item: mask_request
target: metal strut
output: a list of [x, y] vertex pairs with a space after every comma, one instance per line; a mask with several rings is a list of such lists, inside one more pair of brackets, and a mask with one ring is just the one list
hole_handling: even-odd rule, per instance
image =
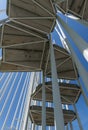
[[57, 75], [56, 66], [54, 52], [53, 46], [51, 40], [52, 42], [51, 38], [51, 34], [50, 37], [50, 52], [51, 66], [52, 81], [52, 86], [53, 96], [54, 110], [54, 116], [55, 120], [56, 130], [64, 130], [64, 122], [62, 108], [61, 100], [60, 95], [60, 91], [57, 79]]

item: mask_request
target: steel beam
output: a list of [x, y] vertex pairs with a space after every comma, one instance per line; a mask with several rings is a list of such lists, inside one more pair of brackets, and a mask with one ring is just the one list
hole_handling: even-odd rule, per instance
[[73, 126], [71, 121], [70, 124], [70, 130], [73, 130]]
[[69, 130], [68, 125], [67, 123], [66, 128], [66, 130]]
[[34, 80], [33, 79], [35, 75], [35, 71], [34, 73], [33, 71], [30, 77], [30, 87], [29, 85], [26, 98], [25, 102], [27, 103], [25, 103], [26, 105], [24, 113], [24, 119], [23, 117], [24, 120], [21, 126], [21, 130], [25, 130], [26, 128], [27, 119], [28, 115], [29, 107], [31, 99], [31, 95], [30, 97], [32, 91], [33, 83]]
[[[88, 78], [88, 73], [85, 69], [83, 65], [81, 63], [79, 59], [74, 51], [74, 50], [70, 43], [66, 37], [65, 35], [64, 38], [64, 39], [68, 46], [71, 52], [73, 61], [75, 62], [76, 66], [81, 77], [84, 83], [87, 90], [88, 90], [88, 79], [87, 76]], [[58, 16], [58, 19], [62, 26], [64, 27], [66, 25], [67, 26], [64, 22], [65, 21], [61, 20]], [[77, 37], [73, 38], [76, 39], [76, 38]], [[66, 29], [66, 28], [65, 27], [65, 29]], [[81, 42], [81, 41], [80, 40], [80, 42]], [[78, 41], [78, 43], [79, 43], [79, 42]], [[64, 25], [64, 26], [63, 26], [63, 25]]]
[[80, 130], [84, 130], [83, 129], [79, 115], [77, 111], [76, 105], [73, 105], [77, 118], [77, 119], [79, 126]]
[[85, 41], [72, 29], [70, 29], [72, 28], [68, 26], [61, 18], [57, 16], [57, 18], [60, 23], [64, 28], [70, 36], [74, 42], [75, 44], [78, 48], [84, 57], [87, 62], [88, 62], [88, 44], [85, 42], [87, 41]]
[[88, 99], [85, 93], [83, 88], [82, 87], [79, 79], [78, 78], [78, 82], [82, 92], [82, 94], [84, 98], [84, 100], [87, 106], [88, 106]]
[[46, 94], [45, 89], [45, 81], [44, 72], [42, 75], [43, 80], [42, 87], [42, 130], [46, 130], [46, 95], [45, 92]]
[[51, 34], [50, 37], [50, 53], [51, 65], [52, 79], [52, 86], [53, 96], [54, 110], [54, 114], [55, 120], [56, 130], [64, 130], [64, 122], [62, 108], [61, 100], [60, 93], [60, 88], [57, 81], [58, 78], [57, 77], [56, 65], [55, 60], [54, 51], [52, 42], [51, 38]]
[[[57, 22], [57, 25], [58, 25], [59, 29], [60, 30], [60, 33], [59, 32], [58, 30], [56, 30], [58, 34], [62, 38], [62, 40], [64, 43], [67, 46], [68, 49], [67, 49], [69, 51], [69, 48], [70, 48], [70, 50], [72, 50], [69, 42], [68, 42], [68, 40], [65, 41], [65, 39], [64, 38], [66, 38], [66, 36], [65, 35], [59, 24], [58, 24], [58, 22]], [[78, 84], [79, 84], [79, 86], [81, 87], [81, 89], [86, 105], [88, 106], [88, 99], [80, 83], [79, 78], [78, 78]], [[76, 60], [74, 58], [73, 61], [75, 61], [76, 62]], [[74, 64], [74, 67], [76, 71], [76, 69]], [[69, 45], [69, 48], [68, 48]], [[67, 41], [67, 43], [66, 42]], [[60, 34], [61, 33], [61, 34]], [[60, 34], [60, 35], [59, 34]], [[72, 56], [73, 57], [73, 56]], [[79, 69], [78, 69], [79, 70]]]

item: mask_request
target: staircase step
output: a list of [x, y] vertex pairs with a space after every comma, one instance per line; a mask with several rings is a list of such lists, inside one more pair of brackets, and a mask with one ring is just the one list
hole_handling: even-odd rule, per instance
[[48, 32], [48, 34], [53, 30], [55, 23], [56, 19], [55, 15], [55, 11], [53, 6], [52, 1], [48, 0], [36, 0], [35, 2], [32, 0], [21, 0], [23, 1], [17, 0], [12, 0], [10, 3], [8, 0], [7, 7], [7, 16], [8, 14], [9, 18], [11, 18], [15, 19], [15, 21], [20, 23], [24, 25], [25, 27], [26, 25], [29, 29], [31, 28], [40, 32], [43, 33], [47, 34]]
[[[81, 92], [81, 90], [79, 86], [75, 84], [61, 83], [59, 83], [61, 96], [62, 104], [75, 104], [78, 100], [80, 96]], [[53, 102], [52, 89], [52, 82], [45, 82], [46, 94], [46, 101], [49, 102]], [[33, 100], [36, 100], [41, 101], [42, 99], [42, 84], [39, 84], [36, 88], [31, 96]]]
[[[42, 107], [40, 106], [33, 105], [35, 106], [30, 106], [30, 111], [29, 116], [31, 117], [31, 121], [33, 122], [37, 125], [41, 125], [42, 119], [41, 121], [42, 113]], [[49, 126], [54, 126], [54, 109], [49, 107], [46, 107], [46, 125]], [[71, 122], [76, 119], [76, 114], [71, 110], [63, 110], [64, 118], [64, 123], [65, 125], [69, 123], [67, 122]]]

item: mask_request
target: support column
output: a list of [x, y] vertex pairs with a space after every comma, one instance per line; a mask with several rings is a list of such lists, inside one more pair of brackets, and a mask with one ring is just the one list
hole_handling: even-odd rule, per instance
[[[88, 75], [84, 68], [83, 68], [82, 64], [80, 62], [73, 49], [71, 46], [64, 33], [60, 26], [57, 22], [58, 26], [63, 38], [62, 38], [67, 46], [67, 44], [72, 54], [72, 58], [76, 65], [76, 66], [82, 78], [86, 88], [87, 88], [87, 84], [88, 84], [87, 76]], [[84, 97], [84, 99], [88, 107], [88, 99], [87, 96], [85, 95], [85, 93], [82, 87], [81, 87], [82, 93]], [[80, 84], [80, 82], [79, 79], [78, 79], [79, 84]], [[86, 75], [86, 76], [85, 75]], [[81, 85], [80, 85], [81, 86]]]
[[73, 126], [71, 121], [70, 124], [70, 130], [73, 130]]
[[25, 130], [29, 129], [28, 128], [28, 122], [29, 124], [28, 119], [30, 117], [27, 117], [26, 127]]
[[79, 126], [80, 130], [84, 130], [83, 129], [81, 122], [79, 115], [77, 111], [77, 109], [74, 103], [73, 107], [74, 105], [75, 114], [76, 112], [77, 119]]
[[46, 130], [46, 98], [45, 85], [45, 81], [44, 72], [42, 75], [42, 80], [43, 78], [42, 83], [42, 130]]
[[75, 44], [83, 55], [86, 61], [88, 62], [88, 46], [87, 42], [83, 40], [80, 36], [80, 35], [77, 34], [72, 28], [68, 26], [68, 24], [64, 22], [61, 18], [57, 16], [58, 19], [60, 23], [64, 28], [70, 36], [74, 42]]
[[[78, 69], [79, 73], [81, 76], [85, 85], [86, 88], [87, 88], [88, 91], [88, 78], [87, 77], [88, 77], [88, 73], [83, 66], [79, 60], [73, 49], [73, 48], [69, 42], [66, 37], [64, 39], [70, 49], [72, 54], [72, 57], [76, 64], [77, 68]], [[57, 17], [60, 23], [66, 29], [66, 31], [68, 30], [67, 25], [63, 20], [61, 20], [61, 18], [58, 17], [57, 15]], [[87, 49], [88, 46], [88, 44], [87, 45], [85, 45], [86, 43], [84, 43], [79, 46], [81, 47], [82, 51], [81, 51], [83, 53], [83, 50]], [[81, 41], [82, 39], [78, 40], [77, 43], [82, 43], [83, 41]], [[69, 35], [72, 36], [73, 33], [70, 32]], [[77, 39], [78, 37], [77, 36], [76, 37], [74, 37], [74, 39]], [[75, 41], [73, 40], [75, 42]], [[81, 47], [81, 46], [83, 46]], [[84, 47], [82, 48], [82, 47]], [[77, 34], [78, 35], [78, 34]], [[85, 48], [84, 48], [85, 47]]]
[[35, 124], [33, 122], [33, 130], [35, 130]]
[[67, 123], [66, 128], [66, 130], [69, 130], [68, 125]]
[[50, 37], [50, 52], [51, 66], [52, 81], [52, 90], [53, 96], [54, 110], [54, 116], [56, 128], [56, 130], [64, 130], [64, 122], [62, 108], [61, 99], [60, 94], [60, 90], [57, 79], [58, 79], [57, 75], [56, 66], [55, 60], [54, 51], [52, 43], [51, 36]]
[[33, 81], [35, 80], [33, 80], [35, 76], [35, 72], [32, 72], [30, 78], [30, 84], [28, 88], [27, 95], [26, 94], [25, 105], [26, 103], [25, 108], [23, 114], [23, 123], [21, 125], [21, 130], [25, 130], [26, 128], [27, 119], [29, 110], [29, 108], [31, 100], [31, 96], [33, 85]]

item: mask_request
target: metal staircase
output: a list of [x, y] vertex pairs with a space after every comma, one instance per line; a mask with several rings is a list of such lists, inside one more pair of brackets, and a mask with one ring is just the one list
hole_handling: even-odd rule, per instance
[[[68, 83], [62, 82], [58, 82], [56, 81], [60, 79], [69, 80], [78, 80], [79, 74], [77, 66], [77, 62], [75, 65], [75, 61], [73, 57], [72, 53], [68, 53], [68, 51], [61, 47], [57, 45], [52, 45], [52, 40], [51, 36], [53, 31], [56, 24], [56, 20], [60, 19], [57, 14], [57, 8], [59, 8], [64, 13], [68, 12], [65, 6], [67, 7], [65, 1], [53, 0], [7, 0], [7, 11], [8, 19], [2, 22], [2, 23], [0, 27], [0, 46], [2, 49], [2, 58], [0, 66], [0, 71], [3, 72], [39, 72], [39, 71], [43, 72], [44, 76], [43, 78], [53, 78], [50, 82], [46, 82], [45, 79], [43, 79], [43, 82], [37, 86], [35, 90], [31, 95], [32, 100], [41, 101], [43, 102], [43, 106], [35, 106], [33, 105], [28, 107], [28, 103], [26, 110], [30, 112], [26, 114], [28, 118], [29, 115], [31, 118], [32, 123], [36, 124], [37, 125], [42, 125], [42, 130], [45, 130], [46, 125], [47, 126], [55, 126], [56, 123], [56, 129], [63, 130], [64, 130], [64, 126], [76, 119], [78, 119], [78, 116], [77, 111], [69, 110], [62, 110], [62, 104], [69, 105], [75, 105], [77, 102], [81, 94], [81, 92], [84, 93], [81, 86], [79, 85]], [[69, 4], [68, 2], [68, 7], [73, 11], [70, 11], [70, 12], [75, 11], [75, 13], [77, 13], [78, 5], [76, 6], [76, 10], [72, 7], [73, 0], [71, 0]], [[56, 106], [49, 108], [51, 107], [46, 107], [46, 102], [51, 102]], [[86, 14], [84, 10], [85, 10], [86, 3], [85, 2], [84, 9], [82, 14], [82, 18], [87, 19]], [[26, 129], [26, 123], [25, 125], [22, 130]], [[43, 117], [44, 113], [46, 114], [45, 117]], [[26, 122], [27, 124], [27, 119], [25, 115]], [[65, 26], [61, 20], [63, 26], [65, 27]], [[75, 7], [76, 3], [76, 1], [74, 5]], [[80, 14], [81, 16], [81, 11]], [[27, 103], [29, 102], [28, 100]]]
[[[73, 74], [75, 73], [75, 71], [72, 67], [70, 63], [73, 61], [69, 62], [69, 61], [70, 60], [66, 60], [66, 53], [68, 54], [65, 49], [64, 49], [60, 47], [55, 45], [57, 49], [57, 54], [55, 48], [54, 50], [56, 63], [57, 67], [57, 72], [59, 76], [59, 79], [63, 78], [64, 79], [64, 80], [73, 79], [73, 75], [72, 74], [69, 70], [70, 70], [73, 70], [74, 73]], [[57, 83], [59, 84], [58, 89], [60, 86], [60, 95], [62, 104], [67, 105], [72, 105], [76, 104], [81, 94], [81, 90], [80, 86], [79, 86], [75, 84], [62, 82], [63, 83], [59, 82]], [[32, 123], [34, 123], [36, 125], [42, 125], [42, 106], [35, 105], [31, 105], [29, 109], [30, 109], [29, 115], [31, 119]], [[71, 123], [76, 119], [77, 119], [76, 113], [73, 110], [69, 110], [63, 109], [64, 123], [64, 125], [68, 125], [66, 124]], [[54, 90], [54, 85], [52, 89], [52, 83], [51, 81], [50, 81], [44, 83], [45, 85], [45, 93], [46, 103], [48, 102], [53, 103], [53, 95], [52, 90], [53, 88]], [[56, 125], [54, 123], [54, 107], [46, 107], [46, 125], [48, 126], [52, 126]], [[40, 101], [44, 100], [42, 98], [42, 90], [43, 84], [41, 84], [43, 83], [39, 84], [33, 92], [31, 96], [32, 101], [33, 100]], [[68, 68], [68, 66], [66, 62], [68, 62], [68, 63], [70, 66], [69, 65], [69, 69], [66, 70], [65, 71], [63, 66], [66, 66], [64, 67]], [[47, 81], [47, 76], [49, 76], [52, 81], [51, 75], [46, 73], [46, 79]], [[59, 70], [61, 70], [63, 75], [63, 77], [62, 76], [58, 71]], [[62, 70], [58, 67], [60, 67], [57, 63], [58, 63], [62, 66]], [[64, 62], [62, 62], [64, 58], [65, 57], [65, 58]], [[60, 57], [60, 61], [59, 59]], [[69, 59], [68, 57], [67, 59]], [[64, 57], [63, 56], [64, 54]], [[57, 62], [58, 61], [60, 62]], [[77, 76], [77, 73], [76, 74]], [[75, 78], [74, 79], [75, 81]]]

